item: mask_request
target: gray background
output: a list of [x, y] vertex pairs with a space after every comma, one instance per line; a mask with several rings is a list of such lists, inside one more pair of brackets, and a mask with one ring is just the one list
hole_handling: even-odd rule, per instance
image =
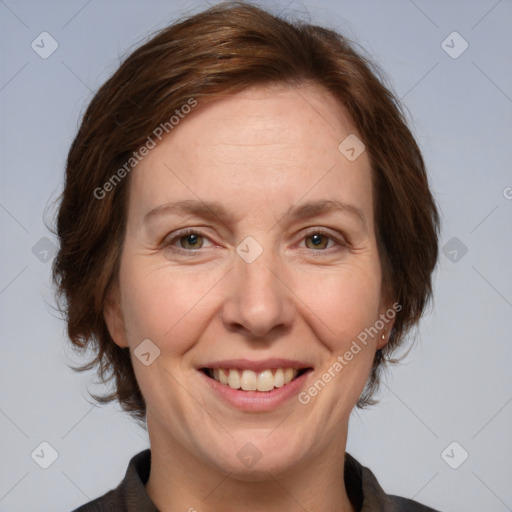
[[[380, 405], [366, 411], [353, 413], [347, 449], [376, 474], [386, 491], [415, 499], [445, 511], [512, 511], [512, 379], [511, 375], [512, 281], [511, 274], [512, 164], [512, 0], [451, 1], [315, 1], [260, 3], [310, 13], [312, 20], [336, 29], [360, 43], [380, 64], [410, 112], [413, 125], [430, 170], [434, 191], [443, 214], [442, 246], [447, 245], [436, 274], [435, 303], [419, 329], [415, 347], [403, 364], [393, 369], [382, 388]], [[0, 82], [1, 154], [0, 221], [1, 231], [0, 292], [1, 315], [0, 422], [1, 440], [0, 511], [67, 511], [119, 484], [131, 456], [148, 445], [147, 435], [115, 406], [95, 407], [86, 392], [93, 375], [73, 373], [66, 364], [80, 361], [65, 345], [65, 326], [54, 309], [49, 278], [53, 236], [45, 229], [43, 211], [61, 190], [66, 154], [83, 111], [92, 94], [119, 64], [119, 59], [157, 28], [163, 27], [179, 15], [206, 7], [205, 1], [26, 1], [0, 0], [1, 68]], [[58, 452], [58, 459], [47, 469], [42, 469], [30, 455], [45, 440]], [[30, 45], [46, 30], [60, 46], [45, 60]], [[442, 42], [456, 30], [470, 46], [457, 59], [452, 56], [463, 48], [463, 41], [452, 36], [442, 47]], [[39, 463], [49, 462], [50, 451], [39, 450]], [[465, 449], [470, 457], [455, 470], [463, 459]], [[444, 451], [455, 440], [458, 444]]]

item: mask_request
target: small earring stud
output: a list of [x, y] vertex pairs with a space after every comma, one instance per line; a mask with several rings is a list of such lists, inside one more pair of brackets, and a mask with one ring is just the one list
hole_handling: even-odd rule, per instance
[[385, 334], [381, 334], [382, 341], [383, 340], [385, 340], [386, 336], [385, 338]]

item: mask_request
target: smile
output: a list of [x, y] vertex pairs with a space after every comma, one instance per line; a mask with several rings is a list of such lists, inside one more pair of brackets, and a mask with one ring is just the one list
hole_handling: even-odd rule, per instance
[[276, 388], [280, 388], [288, 384], [309, 370], [309, 368], [298, 369], [289, 367], [291, 368], [270, 368], [259, 371], [255, 371], [248, 369], [226, 368], [203, 368], [202, 371], [209, 377], [223, 385], [235, 390], [269, 392]]
[[294, 403], [292, 399], [298, 395], [314, 370], [314, 365], [306, 360], [301, 361], [293, 359], [275, 357], [257, 361], [244, 358], [232, 359], [204, 362], [196, 367], [203, 381], [211, 391], [215, 397], [239, 410], [247, 412], [268, 412], [274, 410], [287, 402]]

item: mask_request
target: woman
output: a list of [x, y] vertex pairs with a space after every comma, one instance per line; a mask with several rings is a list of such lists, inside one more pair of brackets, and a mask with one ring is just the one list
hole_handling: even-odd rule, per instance
[[116, 400], [148, 429], [151, 448], [133, 458], [121, 486], [78, 510], [190, 510], [426, 511], [432, 509], [406, 499], [386, 495], [371, 472], [345, 452], [349, 417], [353, 407], [371, 404], [381, 369], [419, 319], [431, 294], [431, 275], [437, 259], [438, 212], [429, 189], [422, 157], [392, 94], [381, 83], [372, 68], [340, 34], [315, 26], [289, 23], [244, 2], [220, 5], [166, 28], [130, 56], [93, 98], [70, 150], [57, 227], [61, 245], [53, 272], [65, 305], [70, 340], [75, 346], [95, 349], [96, 357], [87, 367], [96, 367], [102, 379], [115, 381], [115, 390], [100, 401]]

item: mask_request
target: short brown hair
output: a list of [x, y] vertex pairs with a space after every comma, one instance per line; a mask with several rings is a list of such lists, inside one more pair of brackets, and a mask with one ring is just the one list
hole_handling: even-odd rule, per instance
[[96, 192], [124, 166], [160, 124], [170, 119], [176, 110], [193, 98], [199, 103], [259, 85], [280, 84], [295, 86], [308, 82], [320, 85], [347, 109], [369, 155], [373, 176], [376, 234], [383, 273], [383, 283], [389, 297], [401, 305], [387, 344], [376, 353], [370, 377], [358, 404], [359, 408], [374, 402], [371, 397], [378, 386], [380, 370], [403, 340], [405, 333], [417, 323], [432, 293], [431, 281], [438, 254], [438, 213], [430, 191], [422, 155], [407, 125], [401, 105], [383, 84], [380, 72], [342, 36], [334, 31], [300, 21], [288, 21], [245, 2], [231, 2], [221, 4], [167, 27], [130, 55], [90, 102], [68, 155], [65, 184], [58, 213], [57, 226], [60, 248], [53, 267], [54, 278], [66, 317], [69, 339], [78, 350], [94, 349], [95, 358], [78, 369], [96, 369], [102, 382], [114, 381], [115, 387], [107, 396], [94, 396], [101, 402], [116, 400], [139, 421], [145, 417], [145, 402], [136, 380], [128, 348], [121, 348], [113, 342], [102, 314], [107, 292], [116, 279], [124, 237], [129, 176], [117, 182], [99, 200]]

